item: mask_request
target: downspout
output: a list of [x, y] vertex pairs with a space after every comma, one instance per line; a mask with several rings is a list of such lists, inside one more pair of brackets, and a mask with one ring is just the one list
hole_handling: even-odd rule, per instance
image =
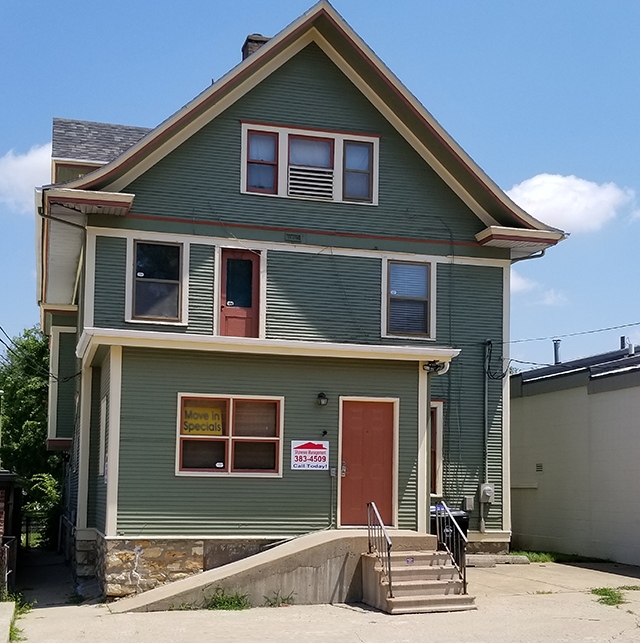
[[[483, 374], [484, 387], [483, 406], [484, 429], [483, 432], [483, 484], [488, 483], [488, 460], [489, 416], [488, 399], [489, 377], [489, 348], [491, 341], [487, 339], [484, 343]], [[480, 512], [479, 531], [483, 534], [486, 530], [485, 515], [485, 504], [482, 500], [482, 494], [480, 494]]]

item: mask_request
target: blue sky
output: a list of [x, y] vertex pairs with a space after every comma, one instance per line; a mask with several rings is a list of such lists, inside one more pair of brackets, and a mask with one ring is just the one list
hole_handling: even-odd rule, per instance
[[[640, 179], [638, 163], [640, 144], [640, 91], [637, 80], [640, 63], [640, 3], [585, 0], [489, 0], [485, 2], [448, 0], [336, 0], [333, 5], [468, 153], [502, 187], [535, 216], [571, 232], [571, 237], [541, 259], [516, 264], [512, 296], [512, 339], [550, 337], [640, 322], [640, 308], [634, 286], [638, 265], [637, 239], [640, 233]], [[246, 0], [242, 3], [184, 0], [180, 3], [111, 0], [108, 4], [67, 1], [5, 0], [0, 9], [0, 88], [0, 324], [12, 335], [38, 321], [35, 293], [32, 185], [46, 183], [53, 116], [153, 127], [238, 63], [243, 39], [252, 31], [272, 36], [311, 6], [310, 0]], [[640, 326], [563, 338], [562, 359], [615, 349], [622, 334], [640, 344]], [[513, 358], [546, 364], [553, 356], [551, 339], [512, 344]]]

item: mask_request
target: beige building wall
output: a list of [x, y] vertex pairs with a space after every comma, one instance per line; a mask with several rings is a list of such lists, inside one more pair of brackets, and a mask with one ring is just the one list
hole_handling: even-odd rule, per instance
[[597, 393], [588, 393], [587, 385], [543, 394], [512, 398], [511, 419], [512, 515], [514, 548], [554, 551], [613, 560], [618, 562], [640, 565], [640, 388], [635, 387]]

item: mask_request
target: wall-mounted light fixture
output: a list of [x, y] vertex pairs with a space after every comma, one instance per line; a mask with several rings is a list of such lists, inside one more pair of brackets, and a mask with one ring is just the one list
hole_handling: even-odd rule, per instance
[[423, 362], [422, 369], [430, 373], [438, 373], [442, 371], [446, 372], [448, 369], [448, 364], [436, 360], [432, 360], [424, 363]]
[[328, 403], [328, 397], [322, 392], [320, 392], [317, 397], [317, 401], [318, 405], [322, 406], [326, 406]]

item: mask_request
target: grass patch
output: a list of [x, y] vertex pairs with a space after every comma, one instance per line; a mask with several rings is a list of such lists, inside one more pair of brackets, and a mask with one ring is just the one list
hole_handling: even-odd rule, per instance
[[231, 593], [220, 587], [218, 587], [212, 595], [206, 598], [202, 605], [202, 609], [215, 610], [241, 610], [250, 608], [251, 604], [248, 598], [247, 594], [235, 593]]
[[9, 639], [10, 643], [18, 642], [25, 640], [22, 629], [18, 627], [15, 623], [15, 619], [10, 623], [9, 635]]
[[534, 593], [538, 595], [547, 595], [552, 594], [555, 592], [548, 590], [538, 590], [534, 592]]
[[615, 588], [601, 587], [603, 588], [593, 588], [591, 591], [592, 594], [599, 596], [598, 602], [605, 605], [613, 606], [617, 606], [626, 602], [621, 591]]
[[624, 586], [619, 586], [617, 589], [624, 591], [640, 591], [640, 585], [622, 585]]
[[509, 555], [520, 556], [524, 556], [528, 558], [530, 562], [539, 563], [595, 563], [610, 562], [602, 559], [586, 557], [575, 554], [566, 554], [558, 552], [529, 551], [517, 550], [512, 550]]
[[23, 641], [24, 637], [20, 628], [16, 625], [16, 621], [30, 611], [34, 603], [26, 601], [20, 592], [10, 593], [5, 591], [0, 594], [0, 601], [5, 602], [13, 602], [15, 605], [14, 617], [10, 625], [9, 638], [10, 643]]
[[273, 591], [273, 597], [264, 596], [265, 600], [264, 606], [269, 607], [279, 607], [293, 605], [296, 592], [292, 590], [288, 595], [282, 595], [281, 590]]

